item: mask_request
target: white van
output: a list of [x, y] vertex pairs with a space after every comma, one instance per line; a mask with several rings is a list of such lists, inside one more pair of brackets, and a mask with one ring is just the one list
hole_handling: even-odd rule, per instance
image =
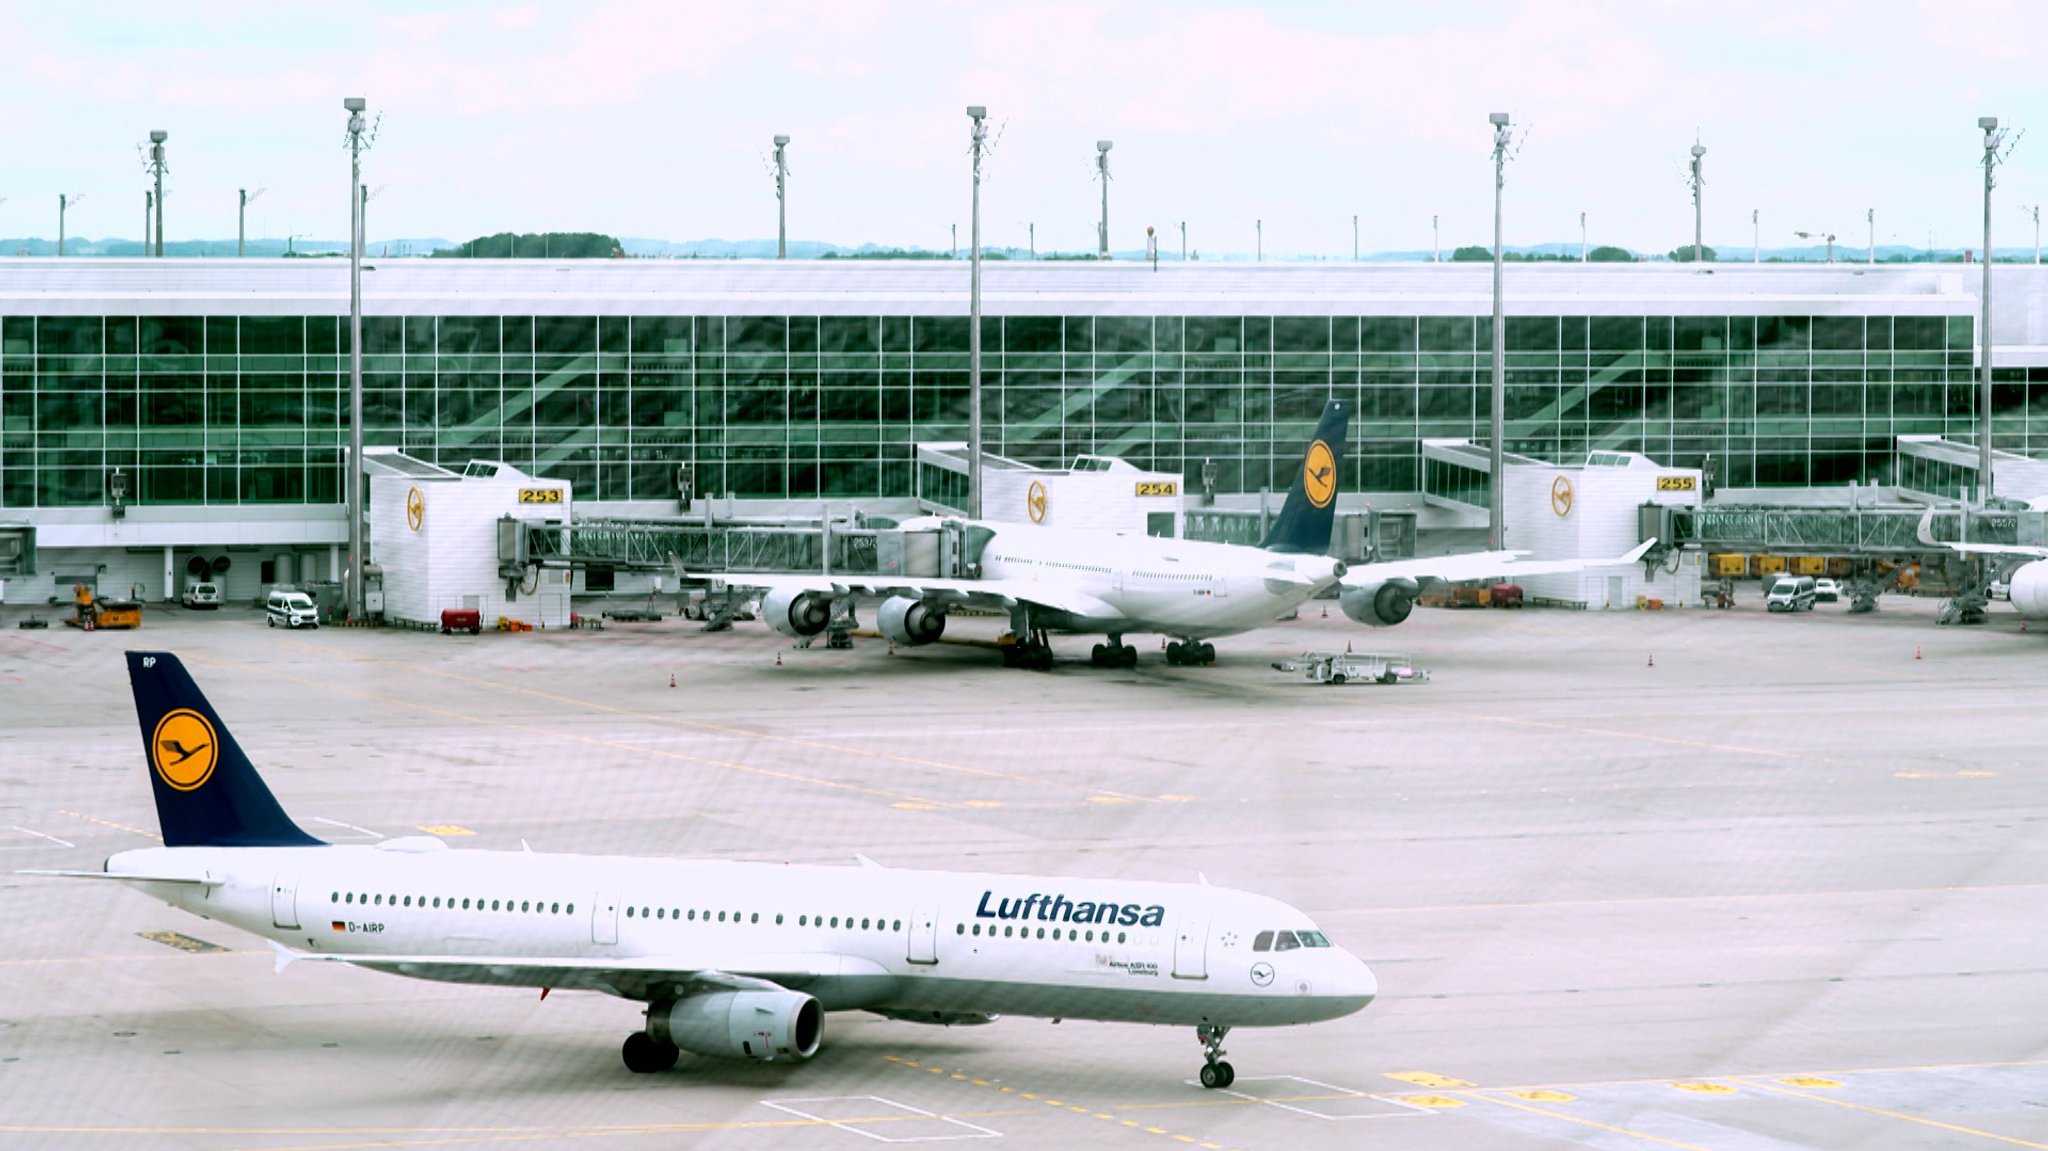
[[183, 606], [189, 609], [218, 609], [222, 602], [222, 594], [219, 584], [209, 581], [193, 581], [188, 583], [182, 596]]
[[1784, 575], [1779, 577], [1768, 593], [1766, 599], [1766, 610], [1773, 612], [1813, 611], [1816, 600], [1816, 585], [1814, 577]]
[[266, 602], [266, 621], [268, 626], [275, 627], [281, 624], [289, 628], [318, 627], [318, 608], [307, 593], [285, 589], [275, 589], [269, 595]]

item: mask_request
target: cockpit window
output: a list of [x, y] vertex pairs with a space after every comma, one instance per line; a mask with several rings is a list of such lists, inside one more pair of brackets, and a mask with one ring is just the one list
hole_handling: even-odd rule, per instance
[[1265, 952], [1271, 950], [1274, 932], [1270, 931], [1261, 931], [1255, 937], [1253, 945], [1253, 952]]
[[1331, 946], [1326, 936], [1318, 931], [1302, 931], [1297, 933], [1301, 946], [1309, 948], [1327, 948]]
[[1291, 931], [1281, 931], [1276, 933], [1274, 944], [1274, 951], [1286, 951], [1298, 949], [1301, 945], [1295, 933]]

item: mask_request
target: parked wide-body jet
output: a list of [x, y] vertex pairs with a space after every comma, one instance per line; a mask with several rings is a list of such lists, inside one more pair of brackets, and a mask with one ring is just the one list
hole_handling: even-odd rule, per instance
[[1351, 619], [1377, 628], [1405, 622], [1420, 591], [1431, 582], [1551, 574], [1635, 562], [1651, 543], [1615, 559], [1528, 560], [1525, 552], [1497, 551], [1351, 565], [1329, 555], [1350, 405], [1328, 400], [1277, 519], [1258, 547], [1152, 537], [1141, 534], [923, 516], [899, 524], [904, 529], [955, 532], [965, 576], [928, 578], [893, 575], [719, 573], [705, 577], [732, 588], [761, 590], [763, 616], [774, 630], [807, 641], [850, 616], [856, 597], [878, 598], [877, 627], [895, 645], [917, 646], [941, 639], [950, 610], [964, 608], [1008, 614], [1012, 631], [1002, 649], [1007, 665], [1043, 669], [1052, 666], [1049, 634], [1102, 635], [1109, 641], [1094, 646], [1091, 662], [1098, 667], [1133, 667], [1138, 651], [1124, 637], [1149, 634], [1165, 636], [1168, 664], [1207, 665], [1216, 657], [1210, 640], [1267, 627], [1338, 584], [1341, 607]]
[[893, 869], [870, 864], [845, 867], [451, 849], [437, 837], [407, 837], [365, 846], [330, 846], [305, 833], [284, 811], [176, 656], [163, 652], [126, 653], [164, 846], [116, 853], [99, 870], [26, 873], [119, 881], [193, 913], [269, 939], [283, 967], [297, 961], [331, 962], [450, 983], [597, 991], [645, 1003], [645, 1027], [627, 1036], [622, 1058], [634, 1073], [668, 1070], [680, 1054], [798, 1062], [818, 1052], [828, 1011], [864, 1010], [893, 1020], [942, 1025], [986, 1023], [1003, 1014], [1194, 1027], [1206, 1051], [1200, 1082], [1222, 1088], [1235, 1078], [1221, 1045], [1230, 1028], [1309, 1024], [1359, 1012], [1378, 993], [1373, 973], [1299, 911], [1270, 897], [1204, 884]]

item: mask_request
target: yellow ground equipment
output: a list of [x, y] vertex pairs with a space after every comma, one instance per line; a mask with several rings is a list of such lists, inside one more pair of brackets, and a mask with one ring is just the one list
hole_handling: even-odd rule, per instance
[[142, 620], [141, 604], [135, 601], [97, 598], [90, 587], [82, 583], [74, 586], [75, 616], [66, 619], [65, 623], [85, 631], [92, 631], [100, 628], [121, 629], [140, 628]]

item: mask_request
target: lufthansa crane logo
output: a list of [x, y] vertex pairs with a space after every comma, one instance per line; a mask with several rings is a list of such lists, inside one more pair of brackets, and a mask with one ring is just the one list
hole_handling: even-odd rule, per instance
[[1273, 981], [1275, 973], [1272, 967], [1268, 963], [1260, 962], [1254, 964], [1250, 969], [1249, 975], [1251, 980], [1256, 986], [1263, 987], [1269, 986]]
[[1551, 486], [1550, 500], [1554, 513], [1559, 517], [1569, 516], [1573, 506], [1574, 495], [1571, 483], [1566, 475], [1558, 475]]
[[1030, 520], [1036, 524], [1042, 524], [1046, 519], [1048, 500], [1047, 490], [1041, 482], [1033, 481], [1029, 486], [1026, 498], [1027, 510]]
[[405, 508], [408, 525], [412, 531], [417, 532], [421, 529], [424, 517], [424, 496], [420, 488], [413, 486], [406, 496]]
[[159, 720], [151, 737], [150, 755], [153, 768], [166, 784], [178, 791], [193, 791], [209, 780], [218, 760], [217, 736], [212, 724], [204, 717], [191, 709], [179, 708], [168, 713]]
[[1330, 445], [1318, 440], [1308, 446], [1308, 461], [1301, 465], [1301, 489], [1308, 494], [1308, 501], [1320, 508], [1330, 507], [1330, 498], [1337, 494], [1337, 457], [1330, 453]]

